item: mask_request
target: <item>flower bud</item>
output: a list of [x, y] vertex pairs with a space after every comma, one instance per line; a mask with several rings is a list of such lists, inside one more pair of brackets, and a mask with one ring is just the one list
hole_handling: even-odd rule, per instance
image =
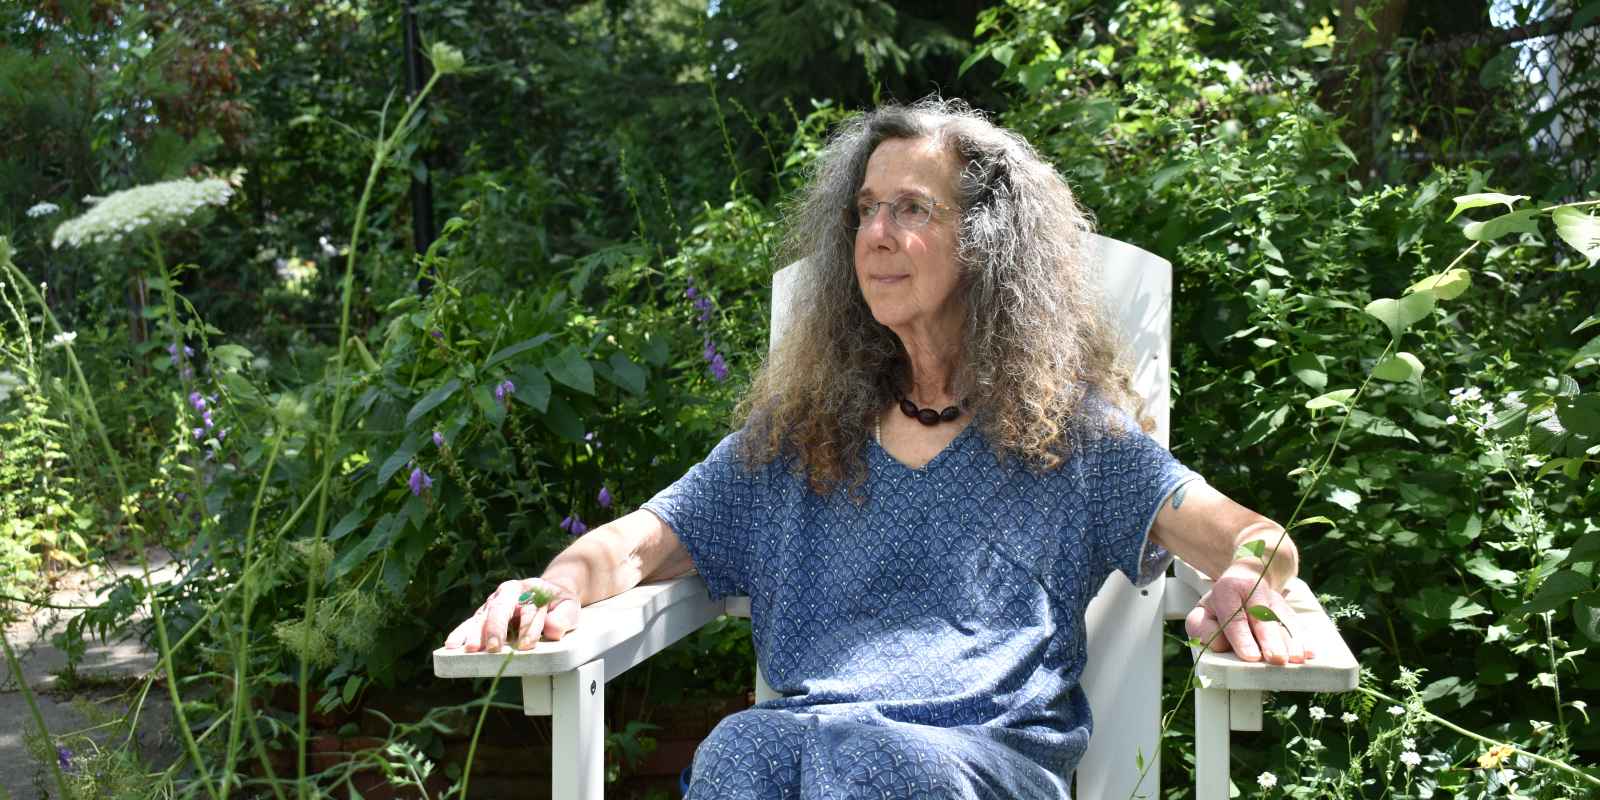
[[465, 61], [463, 54], [459, 49], [442, 42], [435, 42], [431, 47], [428, 54], [434, 70], [439, 75], [446, 75], [458, 72], [464, 67]]

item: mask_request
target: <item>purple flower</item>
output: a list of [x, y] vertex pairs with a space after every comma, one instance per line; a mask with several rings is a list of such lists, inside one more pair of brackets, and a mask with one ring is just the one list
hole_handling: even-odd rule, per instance
[[567, 515], [561, 522], [559, 526], [562, 530], [570, 533], [572, 529], [574, 519], [571, 515]]
[[75, 754], [67, 747], [58, 745], [57, 749], [58, 765], [62, 770], [72, 771], [72, 763]]
[[719, 382], [724, 380], [728, 377], [729, 371], [721, 354], [719, 352], [711, 361], [710, 366], [710, 370], [714, 378]]
[[[169, 354], [171, 363], [177, 364], [179, 360], [178, 351], [178, 345], [175, 343], [167, 346], [166, 350]], [[195, 354], [192, 348], [186, 345], [182, 347], [183, 354], [185, 358], [191, 357]]]
[[433, 431], [432, 436], [432, 440], [436, 447], [443, 447], [445, 442], [441, 432], [437, 431]]
[[691, 283], [685, 293], [686, 297], [692, 300], [696, 299], [698, 296], [698, 291]]
[[228, 433], [228, 429], [222, 429], [217, 433], [217, 438], [219, 442], [225, 440]]
[[710, 321], [711, 313], [709, 309], [706, 309], [701, 312], [699, 316], [699, 322], [706, 323]]
[[213, 422], [212, 413], [209, 409], [202, 412], [202, 417], [205, 428], [209, 430], [214, 427]]
[[570, 533], [574, 536], [580, 536], [587, 532], [588, 528], [579, 517], [574, 516], [570, 529]]
[[205, 429], [200, 427], [192, 428], [192, 435], [195, 440], [199, 440], [203, 437], [205, 433]]
[[204, 411], [207, 406], [206, 398], [196, 391], [189, 394], [189, 401], [192, 407], [197, 411]]
[[703, 357], [707, 362], [712, 361], [717, 354], [717, 350], [713, 342], [708, 339], [705, 342], [703, 350]]
[[416, 467], [412, 471], [407, 482], [414, 496], [419, 496], [426, 490], [430, 489], [433, 484], [433, 480], [420, 467]]
[[444, 337], [442, 331], [438, 330], [433, 330], [429, 333], [435, 340], [442, 341]]
[[180, 379], [184, 381], [190, 380], [194, 377], [194, 373], [193, 369], [187, 366], [183, 366], [179, 372]]
[[515, 392], [516, 388], [512, 381], [505, 380], [496, 387], [494, 394], [495, 398], [500, 404], [505, 405], [507, 396]]
[[612, 505], [613, 499], [611, 495], [606, 487], [602, 487], [598, 493], [597, 502], [601, 508], [608, 508]]
[[703, 311], [708, 311], [711, 307], [710, 301], [704, 297], [699, 297], [694, 300], [693, 306], [696, 310]]

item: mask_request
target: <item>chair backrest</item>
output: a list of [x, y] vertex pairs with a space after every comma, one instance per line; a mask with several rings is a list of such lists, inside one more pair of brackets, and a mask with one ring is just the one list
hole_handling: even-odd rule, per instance
[[[1112, 574], [1087, 609], [1088, 661], [1081, 681], [1095, 715], [1092, 742], [1076, 773], [1076, 797], [1097, 798], [1159, 797], [1158, 743], [1161, 693], [1161, 646], [1164, 580], [1138, 590], [1119, 573]], [[1096, 235], [1099, 288], [1124, 341], [1133, 370], [1134, 390], [1144, 402], [1143, 413], [1156, 424], [1150, 435], [1165, 446], [1168, 434], [1170, 362], [1171, 267], [1167, 261], [1132, 245]], [[770, 342], [776, 343], [790, 323], [798, 261], [775, 273], [773, 284]], [[757, 700], [771, 695], [758, 674]], [[1141, 763], [1149, 766], [1140, 782]]]

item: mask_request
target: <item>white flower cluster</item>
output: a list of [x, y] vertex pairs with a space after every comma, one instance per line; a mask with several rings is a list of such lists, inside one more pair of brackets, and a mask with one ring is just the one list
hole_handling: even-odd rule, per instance
[[143, 227], [181, 222], [204, 205], [225, 205], [234, 193], [234, 184], [240, 173], [236, 172], [232, 178], [184, 179], [156, 183], [116, 192], [100, 200], [87, 212], [58, 226], [51, 242], [56, 249], [67, 243], [74, 247], [92, 243], [115, 242]]
[[1308, 710], [1308, 714], [1313, 721], [1320, 721], [1326, 718], [1327, 716], [1326, 710], [1319, 706], [1310, 706]]
[[1399, 760], [1409, 768], [1414, 768], [1420, 765], [1422, 760], [1420, 755], [1413, 751], [1407, 751], [1400, 754]]
[[6, 402], [12, 393], [22, 385], [22, 381], [13, 373], [9, 371], [0, 371], [0, 403]]
[[36, 218], [49, 215], [59, 211], [59, 206], [49, 202], [41, 202], [27, 209], [26, 215], [31, 218]]
[[73, 343], [77, 337], [77, 333], [72, 331], [66, 331], [61, 333], [56, 334], [46, 346], [48, 348], [55, 348]]
[[1276, 786], [1278, 782], [1276, 775], [1270, 772], [1262, 772], [1257, 779], [1258, 785], [1263, 789], [1270, 789]]

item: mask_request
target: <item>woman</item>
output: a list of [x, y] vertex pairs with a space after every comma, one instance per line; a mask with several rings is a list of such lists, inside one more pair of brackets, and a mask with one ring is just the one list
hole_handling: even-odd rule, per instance
[[[447, 639], [447, 646], [496, 650], [512, 636], [520, 649], [572, 629], [579, 607], [648, 581], [699, 571], [713, 595], [750, 594], [756, 647], [763, 672], [782, 698], [725, 718], [696, 752], [690, 798], [1067, 797], [1067, 780], [1087, 745], [1091, 718], [1078, 681], [1085, 659], [1084, 607], [1113, 569], [1140, 583], [1155, 579], [1174, 553], [1219, 581], [1188, 620], [1189, 631], [1249, 660], [1300, 661], [1308, 656], [1285, 629], [1238, 612], [1262, 604], [1288, 622], [1291, 614], [1278, 591], [1296, 571], [1297, 553], [1279, 526], [1220, 495], [1141, 432], [1129, 417], [1127, 383], [1086, 276], [1089, 223], [1066, 185], [1026, 142], [957, 103], [930, 99], [909, 107], [889, 106], [855, 119], [833, 137], [797, 212], [788, 243], [791, 257], [805, 257], [796, 297], [797, 319], [740, 404], [740, 427], [689, 473], [636, 512], [590, 532], [557, 557], [540, 578], [506, 582]], [[557, 597], [546, 607], [518, 603], [518, 596], [537, 586]], [[1240, 548], [1261, 540], [1273, 555], [1264, 562]]]

